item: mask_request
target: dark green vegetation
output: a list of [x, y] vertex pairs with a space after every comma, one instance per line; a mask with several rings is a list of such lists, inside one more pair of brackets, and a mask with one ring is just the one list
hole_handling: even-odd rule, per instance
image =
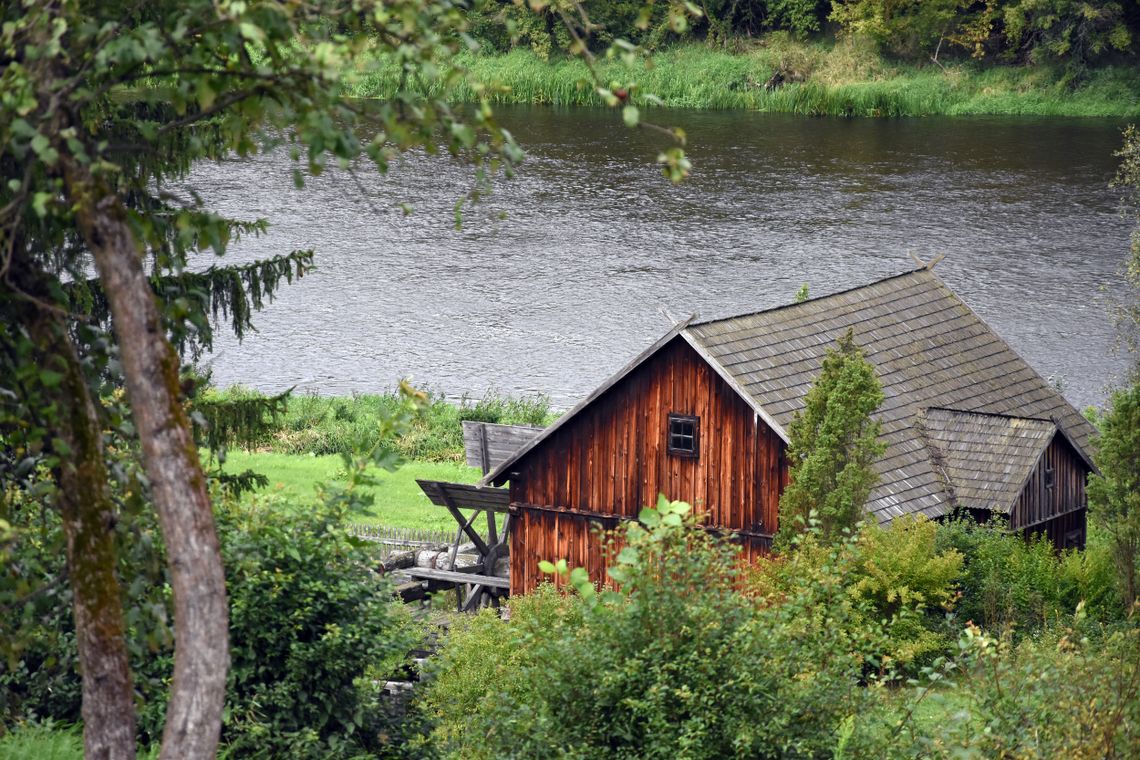
[[676, 2], [644, 6], [640, 3], [588, 0], [575, 4], [531, 2], [527, 6], [504, 0], [477, 1], [470, 16], [473, 36], [498, 53], [524, 44], [545, 57], [574, 43], [562, 21], [566, 13], [577, 12], [589, 19], [587, 43], [599, 49], [621, 38], [652, 49], [671, 42], [695, 38], [730, 47], [738, 38], [780, 30], [800, 37], [827, 30], [847, 35], [864, 34], [890, 55], [912, 59], [960, 55], [1015, 63], [1054, 61], [1080, 66], [1134, 54], [1140, 27], [1140, 13], [1133, 3], [1116, 0], [763, 0], [713, 0], [686, 9]]
[[[346, 521], [360, 505], [360, 471], [352, 471], [346, 488], [328, 490], [322, 500], [299, 509], [244, 505], [216, 494], [218, 524], [229, 589], [231, 657], [222, 741], [224, 755], [304, 758], [355, 757], [366, 751], [381, 752], [388, 736], [398, 735], [378, 697], [384, 679], [399, 666], [419, 635], [402, 607], [392, 604], [390, 584], [373, 571], [378, 561], [374, 545], [355, 539], [346, 532]], [[10, 729], [23, 721], [48, 718], [67, 724], [81, 721], [74, 624], [70, 614], [71, 591], [63, 581], [68, 571], [59, 547], [63, 537], [60, 519], [28, 498], [13, 503], [16, 524], [37, 523], [5, 545], [8, 556], [0, 586], [0, 602], [9, 603], [28, 587], [35, 591], [0, 628], [0, 653], [9, 665], [0, 676], [0, 724]], [[153, 513], [147, 509], [124, 514], [116, 529], [121, 572], [132, 580], [125, 596], [129, 651], [139, 697], [139, 745], [156, 745], [162, 733], [173, 651], [170, 623], [170, 589], [163, 579], [163, 551]], [[21, 742], [32, 742], [36, 733], [19, 732], [9, 740], [16, 755]], [[78, 742], [53, 734], [44, 742], [74, 745]]]
[[[488, 97], [496, 102], [568, 105], [625, 105], [747, 109], [821, 116], [1019, 115], [1124, 116], [1140, 114], [1140, 69], [1137, 64], [1140, 12], [1135, 3], [1100, 0], [923, 0], [885, 1], [767, 0], [705, 3], [686, 9], [676, 2], [643, 7], [638, 3], [586, 2], [576, 6], [531, 3], [539, 12], [505, 1], [487, 0], [469, 13], [470, 35], [478, 50], [461, 58], [473, 76], [452, 92], [458, 98]], [[380, 66], [352, 81], [353, 95], [386, 98], [405, 84], [398, 68], [381, 60]], [[564, 55], [567, 48], [597, 51], [598, 57]], [[628, 54], [636, 45], [648, 54], [642, 60]]]
[[1124, 600], [1129, 606], [1137, 600], [1138, 566], [1140, 559], [1140, 380], [1127, 390], [1114, 392], [1109, 409], [1102, 422], [1102, 434], [1098, 441], [1097, 462], [1100, 472], [1089, 478], [1089, 502], [1097, 521], [1109, 535]]
[[509, 622], [486, 612], [454, 628], [421, 701], [437, 748], [447, 758], [563, 757], [660, 758], [783, 757], [986, 757], [1133, 756], [1140, 748], [1140, 632], [1126, 617], [1118, 598], [1081, 606], [1082, 584], [1109, 561], [1104, 540], [1095, 535], [1087, 553], [1055, 557], [1045, 543], [1030, 545], [994, 529], [904, 520], [829, 544], [814, 530], [805, 534], [794, 551], [753, 569], [739, 566], [734, 550], [683, 520], [688, 505], [664, 503], [642, 514], [648, 529], [633, 525], [614, 538], [616, 591], [595, 592], [581, 572], [562, 571], [560, 581], [576, 589], [567, 596], [550, 587], [513, 603]]
[[[225, 313], [239, 333], [276, 287], [309, 269], [311, 254], [301, 251], [246, 267], [208, 270], [232, 239], [265, 231], [267, 221], [226, 219], [195, 193], [173, 191], [195, 162], [249, 155], [288, 142], [297, 186], [332, 162], [385, 172], [402, 151], [442, 148], [476, 168], [469, 197], [477, 196], [497, 169], [509, 170], [522, 154], [486, 108], [456, 109], [449, 103], [447, 84], [464, 76], [452, 63], [462, 37], [463, 15], [449, 3], [397, 2], [224, 3], [205, 0], [139, 3], [107, 2], [7, 3], [0, 7], [0, 314], [0, 432], [4, 530], [11, 522], [20, 537], [35, 528], [25, 513], [10, 521], [12, 494], [29, 494], [60, 519], [81, 669], [85, 751], [94, 757], [129, 758], [135, 754], [136, 710], [129, 643], [134, 632], [123, 601], [136, 582], [114, 532], [124, 492], [154, 508], [165, 547], [176, 645], [161, 757], [200, 760], [215, 755], [228, 677], [228, 613], [225, 575], [208, 484], [187, 402], [195, 388], [183, 377], [184, 361], [210, 345], [209, 317]], [[399, 62], [405, 74], [443, 83], [440, 98], [407, 91], [384, 102], [348, 101], [341, 86], [341, 69], [366, 49]], [[378, 454], [373, 461], [390, 467], [395, 459]]]

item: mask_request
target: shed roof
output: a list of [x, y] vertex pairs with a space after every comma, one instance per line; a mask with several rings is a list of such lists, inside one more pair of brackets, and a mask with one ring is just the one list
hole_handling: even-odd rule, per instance
[[[820, 370], [824, 354], [849, 327], [881, 381], [885, 400], [877, 413], [888, 450], [875, 464], [880, 477], [866, 509], [881, 522], [915, 511], [934, 517], [953, 511], [954, 503], [935, 468], [919, 414], [930, 407], [1052, 421], [1087, 463], [1092, 426], [1045, 380], [929, 270], [925, 267], [845, 291], [768, 310], [708, 321], [681, 323], [551, 427], [498, 466], [484, 481], [502, 483], [515, 463], [568, 420], [679, 334], [732, 386], [783, 439], [795, 413], [804, 407], [806, 393]], [[982, 453], [983, 443], [972, 444], [965, 435], [963, 456]]]
[[915, 423], [924, 438], [936, 473], [943, 475], [944, 484], [958, 507], [1009, 513], [1036, 464], [1057, 433], [1057, 426], [1050, 420], [1032, 419], [937, 408], [930, 408], [919, 414]]

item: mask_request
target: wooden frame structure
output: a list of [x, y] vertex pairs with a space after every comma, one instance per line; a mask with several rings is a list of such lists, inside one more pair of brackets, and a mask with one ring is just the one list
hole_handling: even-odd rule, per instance
[[[433, 504], [445, 508], [456, 522], [457, 528], [445, 568], [409, 568], [404, 571], [416, 579], [426, 581], [432, 590], [455, 587], [463, 590], [457, 602], [459, 611], [473, 611], [488, 605], [497, 606], [510, 589], [509, 578], [495, 574], [499, 561], [508, 556], [512, 517], [509, 511], [509, 489], [429, 480], [417, 480], [417, 484]], [[473, 421], [462, 421], [467, 464], [481, 469], [484, 475], [540, 433], [542, 428], [526, 426], [502, 425]], [[456, 567], [460, 546], [469, 542], [480, 560], [473, 565]], [[475, 528], [481, 518], [485, 520], [486, 538]], [[464, 515], [464, 510], [471, 510], [470, 516]], [[499, 514], [503, 515], [501, 525], [498, 521]]]

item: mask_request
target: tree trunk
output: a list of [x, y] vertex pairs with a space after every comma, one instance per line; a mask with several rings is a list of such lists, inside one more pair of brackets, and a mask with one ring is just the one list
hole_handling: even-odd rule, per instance
[[101, 425], [76, 352], [68, 336], [66, 324], [60, 314], [29, 304], [23, 312], [29, 334], [37, 346], [39, 365], [60, 371], [64, 377], [50, 400], [56, 405], [55, 429], [68, 450], [57, 447], [61, 462], [55, 471], [59, 507], [66, 539], [67, 564], [73, 596], [73, 609], [82, 682], [82, 709], [85, 758], [103, 760], [132, 760], [136, 754], [136, 729], [134, 696], [124, 626], [124, 617], [119, 584], [115, 573], [117, 561], [114, 533], [115, 515], [104, 456]]
[[161, 760], [197, 760], [215, 757], [220, 732], [228, 665], [228, 612], [221, 555], [205, 481], [188, 416], [180, 401], [179, 358], [170, 345], [120, 199], [92, 178], [86, 167], [74, 163], [66, 168], [66, 183], [69, 200], [75, 204], [78, 225], [91, 252], [110, 307], [134, 423], [141, 443], [145, 470], [163, 533], [174, 596], [175, 642], [174, 673], [160, 756]]

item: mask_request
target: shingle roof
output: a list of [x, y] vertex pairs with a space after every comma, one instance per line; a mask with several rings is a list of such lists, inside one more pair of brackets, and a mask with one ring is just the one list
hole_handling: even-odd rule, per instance
[[1053, 420], [1087, 460], [1092, 426], [1057, 392], [930, 271], [924, 268], [843, 292], [761, 312], [691, 324], [681, 333], [734, 380], [733, 384], [785, 429], [804, 402], [805, 394], [818, 373], [825, 352], [849, 326], [882, 382], [885, 400], [877, 414], [888, 449], [875, 466], [881, 477], [869, 500], [868, 511], [882, 522], [913, 511], [939, 517], [954, 508], [936, 473], [918, 421], [919, 412], [929, 407]]
[[928, 449], [935, 472], [943, 476], [943, 483], [956, 505], [963, 508], [988, 510], [999, 513], [1009, 513], [1034, 467], [1058, 431], [1053, 421], [935, 408], [931, 408], [916, 416], [915, 424]]

